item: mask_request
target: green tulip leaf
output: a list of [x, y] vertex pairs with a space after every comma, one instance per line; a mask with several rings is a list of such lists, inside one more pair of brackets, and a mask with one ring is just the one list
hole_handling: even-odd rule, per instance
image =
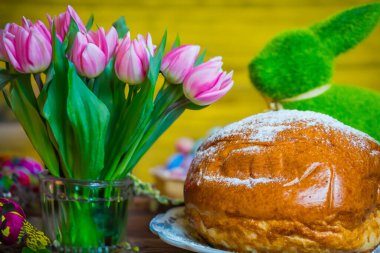
[[105, 167], [110, 169], [107, 173], [106, 179], [108, 180], [113, 177], [116, 170], [121, 170], [118, 167], [118, 162], [122, 157], [138, 139], [143, 130], [144, 120], [148, 118], [151, 112], [150, 107], [147, 102], [151, 87], [147, 79], [144, 83], [140, 84], [141, 88], [134, 86], [130, 86], [130, 92], [133, 92], [133, 89], [140, 89], [134, 96], [128, 107], [123, 107], [120, 114], [117, 119], [118, 123], [114, 125], [115, 127], [112, 131], [108, 142], [106, 146], [107, 153]]
[[94, 20], [94, 16], [92, 13], [89, 19], [86, 24], [86, 30], [89, 31], [91, 30]]
[[12, 109], [16, 117], [24, 129], [32, 144], [40, 156], [46, 166], [52, 175], [59, 176], [59, 166], [53, 145], [50, 141], [49, 134], [42, 118], [37, 108], [37, 104], [31, 86], [29, 76], [23, 76], [23, 77], [13, 81], [12, 83], [11, 96], [10, 102], [11, 102]]
[[100, 172], [104, 166], [104, 155], [105, 141], [107, 133], [107, 129], [110, 115], [108, 110], [105, 104], [95, 96], [78, 75], [75, 70], [74, 65], [70, 63], [68, 75], [68, 90], [67, 109], [68, 117], [71, 123], [73, 131], [74, 144], [79, 152], [80, 156], [76, 157], [78, 161], [73, 171], [74, 178], [85, 179], [98, 179]]
[[175, 40], [173, 44], [171, 49], [173, 49], [180, 46], [180, 38], [178, 32]]
[[148, 78], [151, 85], [155, 86], [160, 70], [162, 59], [163, 59], [166, 45], [167, 33], [167, 31], [165, 31], [159, 47], [158, 48], [155, 53], [155, 56], [151, 58], [150, 63], [148, 74]]
[[73, 18], [71, 18], [70, 24], [64, 40], [63, 45], [67, 54], [69, 54], [73, 45], [74, 41], [79, 30], [78, 26]]
[[1, 69], [0, 72], [0, 90], [1, 90], [11, 81], [17, 77], [17, 75], [16, 74], [12, 74], [8, 72], [9, 71], [5, 69]]
[[197, 66], [203, 63], [204, 61], [204, 60], [207, 50], [206, 50], [204, 51], [203, 51], [201, 55], [199, 55], [194, 65], [195, 66]]
[[111, 85], [115, 79], [113, 77], [113, 71], [114, 59], [111, 59], [108, 64], [102, 73], [96, 78], [94, 83], [93, 92], [107, 107], [110, 112], [112, 112], [113, 108], [113, 96], [112, 92]]
[[134, 155], [129, 164], [126, 170], [127, 175], [134, 167], [137, 163], [153, 144], [157, 140], [174, 122], [185, 110], [185, 107], [178, 107], [165, 115], [162, 120], [156, 121], [155, 124], [150, 127], [151, 131], [148, 130], [148, 134], [143, 135], [145, 138], [141, 141], [139, 145], [136, 149], [137, 150]]
[[129, 29], [126, 24], [126, 22], [124, 16], [121, 16], [118, 20], [113, 23], [113, 28], [114, 26], [117, 31], [119, 39], [120, 38], [124, 38], [127, 33], [128, 33]]
[[[52, 143], [57, 143], [58, 151], [62, 162], [61, 167], [64, 176], [68, 178], [72, 178], [72, 170], [75, 160], [75, 151], [72, 150], [73, 135], [71, 126], [67, 116], [67, 96], [68, 92], [67, 83], [68, 83], [67, 76], [67, 61], [63, 46], [62, 45], [56, 35], [53, 38], [53, 49], [52, 62], [54, 69], [54, 75], [48, 87], [46, 101], [43, 110], [43, 115], [47, 121], [51, 132], [50, 136]], [[53, 34], [55, 34], [55, 24], [53, 23]]]
[[200, 110], [205, 108], [209, 106], [210, 105], [201, 106], [203, 105], [198, 105], [193, 103], [189, 103], [186, 108], [186, 109], [193, 110]]

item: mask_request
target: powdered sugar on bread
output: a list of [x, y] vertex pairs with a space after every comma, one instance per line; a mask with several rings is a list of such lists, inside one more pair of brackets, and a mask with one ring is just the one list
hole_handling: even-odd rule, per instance
[[[223, 128], [210, 137], [208, 141], [212, 142], [224, 139], [228, 139], [233, 136], [239, 135], [251, 142], [275, 142], [278, 134], [295, 127], [293, 123], [298, 123], [297, 127], [304, 128], [321, 126], [328, 131], [331, 130], [340, 132], [349, 139], [353, 145], [362, 149], [370, 149], [369, 141], [378, 142], [370, 136], [343, 123], [327, 115], [310, 111], [284, 110], [272, 111], [255, 115], [229, 125]], [[253, 133], [248, 136], [244, 134], [248, 131]]]

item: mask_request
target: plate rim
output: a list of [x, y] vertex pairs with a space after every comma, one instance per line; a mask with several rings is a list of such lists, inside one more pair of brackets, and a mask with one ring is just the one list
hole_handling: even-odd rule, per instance
[[[194, 252], [207, 253], [233, 253], [230, 251], [226, 251], [214, 248], [212, 246], [208, 245], [200, 244], [200, 247], [207, 247], [203, 249], [201, 249], [202, 251], [198, 251], [201, 250], [194, 247], [198, 247], [195, 245], [189, 245], [185, 242], [183, 241], [179, 241], [172, 238], [171, 238], [165, 234], [164, 230], [155, 228], [156, 223], [159, 219], [163, 219], [164, 217], [169, 215], [171, 213], [175, 213], [184, 212], [185, 208], [184, 206], [179, 206], [181, 207], [174, 207], [168, 210], [164, 213], [157, 214], [150, 222], [149, 225], [149, 229], [163, 241], [174, 247], [180, 248]], [[182, 226], [180, 228], [184, 229]]]

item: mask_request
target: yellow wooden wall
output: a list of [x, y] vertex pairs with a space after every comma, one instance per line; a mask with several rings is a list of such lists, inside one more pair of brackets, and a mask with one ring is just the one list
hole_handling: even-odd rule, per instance
[[[262, 111], [266, 108], [263, 100], [259, 94], [251, 85], [248, 77], [247, 64], [272, 37], [280, 32], [294, 28], [307, 26], [341, 10], [355, 5], [370, 2], [357, 0], [285, 0], [277, 1], [255, 0], [177, 0], [173, 1], [167, 0], [84, 0], [80, 1], [46, 0], [0, 0], [0, 25], [2, 26], [7, 22], [19, 22], [22, 15], [34, 19], [45, 19], [45, 13], [56, 14], [64, 11], [66, 4], [71, 3], [85, 21], [91, 13], [95, 13], [95, 23], [107, 27], [121, 15], [125, 16], [133, 36], [139, 33], [151, 32], [154, 42], [158, 43], [165, 29], [168, 29], [170, 44], [178, 32], [181, 37], [182, 43], [189, 43], [200, 44], [203, 49], [207, 49], [208, 57], [219, 55], [223, 56], [225, 70], [235, 70], [234, 78], [235, 85], [229, 94], [218, 102], [202, 111], [188, 111], [167, 131], [145, 156], [135, 170], [135, 174], [146, 180], [151, 180], [149, 173], [150, 168], [165, 161], [166, 157], [174, 152], [173, 144], [176, 138], [183, 136], [198, 138], [202, 136], [213, 126], [221, 126]], [[337, 59], [334, 78], [334, 82], [352, 84], [380, 90], [380, 30], [379, 28], [365, 41], [356, 48]], [[11, 141], [13, 137], [2, 134], [0, 138], [0, 150], [20, 149], [22, 137], [18, 137], [17, 141]], [[25, 147], [30, 151], [30, 145]]]

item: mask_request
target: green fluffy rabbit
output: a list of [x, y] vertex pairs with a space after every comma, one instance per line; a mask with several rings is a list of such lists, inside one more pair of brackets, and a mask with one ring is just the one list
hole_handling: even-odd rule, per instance
[[345, 11], [329, 19], [314, 25], [307, 29], [302, 29], [286, 32], [274, 38], [249, 65], [249, 70], [251, 79], [256, 88], [272, 101], [276, 108], [280, 108], [315, 111], [327, 114], [351, 126], [369, 134], [380, 142], [380, 93], [360, 88], [334, 84], [330, 83], [333, 74], [334, 58], [350, 49], [367, 37], [376, 26], [380, 19], [380, 3], [372, 3]]

